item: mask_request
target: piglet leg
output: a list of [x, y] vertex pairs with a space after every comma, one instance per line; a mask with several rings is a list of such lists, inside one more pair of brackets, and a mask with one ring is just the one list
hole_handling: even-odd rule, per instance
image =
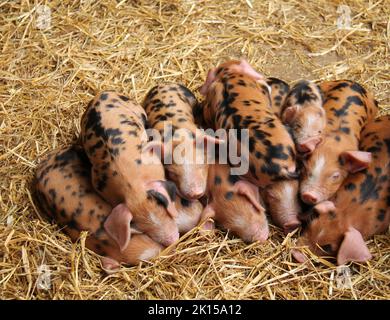
[[244, 180], [239, 180], [241, 181], [236, 182], [234, 186], [235, 191], [239, 194], [246, 197], [256, 209], [260, 212], [264, 212], [264, 209], [261, 205], [259, 201], [260, 200], [259, 191], [257, 186], [249, 182]]

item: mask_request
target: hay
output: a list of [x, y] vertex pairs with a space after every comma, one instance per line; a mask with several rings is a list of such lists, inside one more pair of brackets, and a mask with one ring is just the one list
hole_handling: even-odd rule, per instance
[[[366, 265], [352, 264], [349, 279], [330, 262], [315, 257], [302, 266], [293, 262], [289, 249], [294, 246], [295, 234], [284, 238], [280, 230], [272, 227], [269, 241], [263, 245], [248, 245], [219, 231], [212, 235], [202, 235], [196, 230], [185, 236], [173, 253], [166, 252], [153, 263], [144, 263], [132, 268], [123, 268], [119, 274], [105, 276], [101, 270], [98, 257], [84, 246], [85, 234], [75, 245], [56, 227], [41, 219], [32, 200], [31, 183], [37, 161], [44, 153], [74, 140], [79, 131], [79, 118], [89, 100], [99, 89], [117, 89], [140, 102], [149, 88], [162, 81], [182, 82], [194, 91], [201, 85], [208, 68], [228, 58], [247, 57], [252, 64], [265, 74], [291, 81], [306, 78], [314, 80], [344, 78], [356, 80], [374, 92], [384, 114], [390, 112], [390, 41], [390, 0], [366, 1], [344, 1], [352, 10], [352, 30], [337, 30], [336, 25], [338, 1], [319, 0], [279, 1], [242, 0], [224, 1], [60, 1], [2, 1], [0, 5], [0, 209], [0, 299], [9, 299], [296, 299], [390, 299], [390, 234], [376, 236], [368, 243], [374, 259]], [[46, 30], [38, 29], [37, 5], [48, 3], [51, 9], [51, 27]], [[37, 272], [42, 264], [50, 269], [50, 288]]]

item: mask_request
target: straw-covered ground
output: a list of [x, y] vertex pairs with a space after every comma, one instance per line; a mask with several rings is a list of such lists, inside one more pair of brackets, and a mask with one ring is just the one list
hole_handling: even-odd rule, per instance
[[[107, 276], [101, 271], [98, 256], [84, 247], [85, 233], [75, 245], [58, 228], [41, 218], [33, 201], [31, 185], [37, 161], [46, 152], [70, 143], [78, 134], [80, 117], [89, 100], [100, 89], [117, 89], [140, 103], [148, 89], [162, 81], [181, 82], [194, 91], [201, 85], [209, 68], [228, 58], [246, 57], [256, 68], [266, 74], [292, 81], [304, 78], [316, 80], [346, 78], [356, 80], [374, 92], [383, 113], [390, 112], [390, 0], [343, 1], [351, 10], [351, 28], [338, 29], [336, 23], [341, 13], [336, 10], [341, 1], [317, 0], [270, 1], [254, 0], [209, 1], [205, 0], [124, 1], [77, 1], [5, 0], [0, 3], [0, 282], [0, 299], [245, 299], [390, 299], [390, 234], [376, 236], [368, 242], [374, 258], [367, 264], [350, 264], [350, 277], [342, 277], [333, 263], [314, 258], [304, 265], [298, 265], [292, 259], [289, 248], [293, 247], [297, 233], [285, 238], [279, 229], [272, 227], [270, 239], [263, 245], [256, 244], [248, 245], [219, 231], [213, 235], [202, 235], [196, 230], [182, 238], [174, 253], [164, 253], [153, 263], [144, 263], [134, 268], [124, 268], [117, 274]], [[37, 277], [42, 264], [50, 270], [51, 286], [46, 291]], [[47, 4], [51, 16], [37, 5]]]

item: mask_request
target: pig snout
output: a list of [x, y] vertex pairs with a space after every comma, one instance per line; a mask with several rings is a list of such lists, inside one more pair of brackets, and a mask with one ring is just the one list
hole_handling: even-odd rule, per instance
[[301, 200], [307, 204], [313, 205], [316, 204], [322, 200], [319, 194], [318, 194], [314, 191], [306, 191], [301, 194]]
[[295, 217], [291, 217], [291, 220], [288, 221], [283, 224], [283, 229], [285, 234], [287, 234], [293, 231], [301, 225], [301, 222], [297, 219], [296, 215]]
[[160, 240], [161, 244], [165, 246], [169, 246], [173, 244], [178, 241], [179, 237], [179, 232], [174, 232], [167, 235]]
[[250, 238], [248, 242], [254, 242], [259, 241], [260, 243], [264, 243], [267, 239], [269, 235], [269, 230], [268, 225], [263, 226], [259, 225], [255, 225], [251, 228], [252, 233], [251, 231], [252, 236], [248, 238]]
[[190, 184], [183, 196], [189, 200], [196, 200], [202, 197], [205, 193], [205, 187], [197, 184]]
[[320, 137], [314, 137], [307, 139], [302, 142], [298, 143], [297, 146], [298, 151], [302, 153], [309, 153], [313, 152], [316, 147], [322, 140]]

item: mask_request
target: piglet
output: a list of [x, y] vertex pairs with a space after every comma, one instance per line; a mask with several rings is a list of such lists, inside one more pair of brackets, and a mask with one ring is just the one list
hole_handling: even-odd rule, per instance
[[[311, 251], [319, 255], [333, 256], [337, 257], [337, 264], [341, 265], [351, 261], [364, 262], [370, 259], [371, 255], [364, 241], [375, 235], [387, 231], [390, 223], [390, 161], [390, 116], [384, 116], [366, 125], [361, 135], [362, 139], [360, 145], [361, 150], [372, 153], [372, 160], [367, 169], [350, 176], [345, 180], [334, 197], [327, 201], [322, 202], [313, 207], [314, 208], [300, 217], [305, 223], [304, 231], [297, 244], [303, 246], [307, 245]], [[302, 262], [308, 258], [299, 250], [294, 250], [293, 255], [297, 261]]]
[[270, 94], [272, 109], [275, 115], [279, 118], [281, 118], [282, 111], [282, 107], [283, 107], [288, 94], [290, 89], [290, 87], [288, 83], [280, 79], [272, 77], [267, 77], [266, 81], [271, 90], [271, 96]]
[[[299, 184], [298, 180], [292, 180], [282, 179], [271, 184], [264, 188], [260, 189], [262, 199], [263, 199], [267, 207], [267, 211], [271, 216], [273, 223], [282, 228], [286, 234], [293, 231], [300, 226], [300, 221], [298, 220], [298, 216], [301, 212], [301, 203], [299, 200]], [[289, 85], [284, 81], [280, 79], [270, 77], [266, 80], [271, 89], [271, 104], [274, 114], [280, 119], [282, 115], [282, 108], [289, 93]]]
[[[207, 218], [212, 218], [225, 229], [229, 230], [234, 234], [241, 238], [246, 242], [252, 242], [256, 241], [265, 242], [269, 233], [268, 223], [263, 206], [261, 205], [258, 187], [247, 181], [242, 180], [237, 176], [231, 174], [229, 165], [225, 164], [210, 164], [209, 168], [208, 183], [207, 187], [208, 203], [202, 215], [201, 221], [209, 220]], [[213, 222], [208, 221], [204, 225], [204, 229], [214, 229]]]
[[318, 85], [311, 81], [301, 80], [295, 84], [289, 92], [281, 111], [281, 118], [284, 123], [290, 126], [299, 153], [310, 154], [322, 140], [323, 135], [326, 124], [326, 115], [323, 106], [322, 92]]
[[266, 188], [261, 189], [261, 195], [263, 200], [267, 207], [267, 212], [269, 212], [273, 221], [277, 226], [281, 227], [286, 234], [293, 231], [302, 224], [298, 218], [302, 211], [301, 204], [299, 200], [299, 180], [282, 180], [272, 184]]
[[321, 89], [325, 96], [324, 107], [327, 117], [327, 123], [324, 136], [323, 141], [303, 162], [302, 178], [300, 188], [301, 199], [306, 203], [313, 205], [326, 200], [334, 195], [349, 173], [355, 173], [367, 168], [371, 160], [371, 155], [370, 151], [363, 151], [359, 150], [360, 133], [363, 126], [375, 117], [377, 110], [377, 104], [372, 94], [355, 82], [346, 80], [325, 82], [320, 85]]
[[[166, 181], [165, 177], [164, 168], [152, 142], [148, 143], [145, 126], [146, 122], [146, 115], [142, 107], [134, 103], [127, 97], [112, 91], [107, 91], [99, 94], [90, 102], [81, 120], [81, 142], [92, 165], [92, 184], [97, 192], [114, 208], [110, 219], [113, 225], [123, 226], [130, 234], [130, 223], [134, 224], [138, 229], [148, 235], [154, 240], [165, 246], [171, 245], [178, 240], [179, 236], [178, 228], [175, 222], [177, 212], [174, 204], [176, 187], [173, 182]], [[127, 246], [128, 238], [120, 238], [122, 249]], [[126, 210], [115, 210], [119, 206], [128, 208]]]
[[[170, 83], [156, 86], [151, 89], [146, 96], [142, 105], [146, 112], [148, 119], [148, 127], [158, 130], [160, 134], [164, 139], [161, 151], [163, 158], [173, 160], [169, 163], [164, 162], [169, 179], [176, 183], [180, 196], [189, 199], [198, 199], [204, 195], [206, 189], [208, 166], [207, 168], [206, 154], [203, 150], [197, 147], [197, 143], [202, 142], [206, 151], [207, 144], [213, 145], [220, 142], [220, 140], [205, 134], [197, 128], [192, 111], [197, 104], [197, 100], [191, 91], [182, 85]], [[181, 150], [183, 153], [179, 160], [175, 159], [175, 155]]]
[[[119, 205], [112, 211], [112, 207], [97, 194], [93, 188], [91, 181], [91, 166], [86, 155], [81, 147], [74, 145], [50, 153], [37, 165], [35, 187], [38, 203], [45, 214], [55, 221], [74, 242], [78, 239], [82, 231], [89, 231], [85, 242], [88, 248], [101, 256], [103, 268], [109, 271], [114, 271], [119, 267], [119, 263], [134, 265], [138, 264], [141, 260], [149, 260], [158, 255], [163, 247], [148, 236], [142, 233], [131, 225], [117, 225], [112, 217], [117, 215], [125, 217], [129, 210], [123, 205]], [[127, 242], [126, 246], [122, 248], [122, 242]]]
[[[248, 129], [249, 142], [244, 151], [239, 148], [238, 155], [243, 163], [248, 163], [249, 171], [244, 177], [259, 187], [265, 187], [275, 181], [282, 179], [289, 179], [297, 177], [295, 158], [296, 154], [293, 140], [286, 128], [272, 110], [270, 88], [262, 75], [257, 72], [244, 60], [238, 61], [232, 60], [210, 70], [205, 83], [200, 90], [206, 96], [202, 106], [202, 111], [204, 122], [211, 129], [238, 129], [237, 139], [241, 140], [241, 129]], [[231, 145], [230, 138], [228, 142]]]

